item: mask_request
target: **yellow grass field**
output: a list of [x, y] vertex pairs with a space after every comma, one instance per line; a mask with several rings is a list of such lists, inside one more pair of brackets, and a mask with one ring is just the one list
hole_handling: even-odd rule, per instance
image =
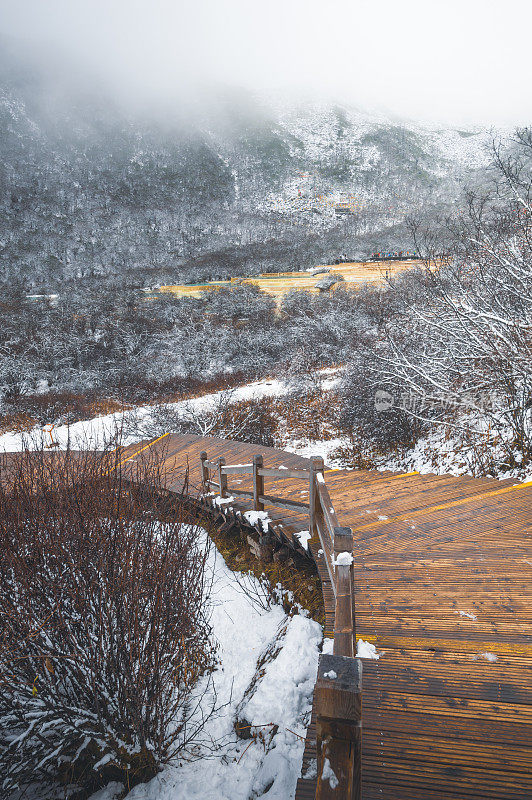
[[[264, 292], [279, 300], [292, 289], [309, 291], [315, 293], [319, 293], [316, 285], [327, 273], [312, 275], [309, 271], [295, 272], [262, 274], [258, 276], [239, 278], [234, 278], [230, 281], [220, 281], [191, 285], [160, 286], [160, 291], [173, 293], [180, 296], [200, 297], [203, 292], [216, 290], [223, 287], [229, 287], [244, 284], [252, 284], [257, 286]], [[348, 286], [359, 286], [365, 283], [376, 285], [384, 285], [387, 279], [405, 270], [413, 268], [421, 263], [413, 258], [399, 261], [380, 261], [343, 263], [338, 265], [322, 265], [330, 270], [329, 276], [341, 275], [344, 279], [343, 283]]]

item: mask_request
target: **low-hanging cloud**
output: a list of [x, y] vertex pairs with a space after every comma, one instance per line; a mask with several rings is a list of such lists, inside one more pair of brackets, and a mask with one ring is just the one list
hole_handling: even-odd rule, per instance
[[119, 0], [0, 0], [0, 32], [68, 52], [128, 97], [159, 102], [209, 86], [235, 86], [262, 92], [287, 92], [295, 96], [318, 96], [355, 103], [368, 108], [384, 108], [403, 116], [452, 122], [503, 125], [527, 124], [532, 116], [528, 46], [529, 13], [521, 2], [510, 0], [503, 7], [488, 0], [405, 1], [313, 0]]

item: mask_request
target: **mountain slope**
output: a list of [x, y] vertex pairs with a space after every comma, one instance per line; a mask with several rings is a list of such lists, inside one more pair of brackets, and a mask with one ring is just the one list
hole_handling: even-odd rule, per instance
[[0, 277], [7, 282], [23, 281], [24, 287], [56, 288], [66, 280], [110, 280], [135, 286], [147, 282], [194, 280], [263, 271], [302, 268], [346, 254], [362, 257], [375, 249], [412, 246], [403, 224], [412, 212], [432, 213], [456, 202], [464, 176], [486, 164], [487, 132], [431, 129], [328, 104], [298, 104], [228, 94], [196, 99], [195, 105], [174, 109], [172, 118], [128, 111], [109, 98], [30, 62], [23, 65], [5, 48], [0, 63]]

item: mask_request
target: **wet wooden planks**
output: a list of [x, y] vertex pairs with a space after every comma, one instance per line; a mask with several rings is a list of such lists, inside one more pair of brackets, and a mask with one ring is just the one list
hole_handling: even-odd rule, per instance
[[[365, 661], [363, 703], [363, 799], [420, 800], [532, 797], [532, 696], [531, 624], [532, 608], [531, 487], [513, 487], [512, 482], [463, 478], [336, 471], [326, 473], [327, 485], [341, 523], [354, 528], [357, 635], [375, 644], [381, 654], [379, 661]], [[211, 461], [223, 455], [228, 463], [250, 463], [255, 452], [263, 452], [265, 465], [295, 467], [303, 462], [297, 456], [238, 443], [191, 439], [171, 442], [173, 465], [182, 469], [188, 460], [191, 480], [199, 481], [199, 452], [206, 450]], [[296, 796], [299, 800], [314, 797], [315, 732], [312, 723], [308, 731], [303, 769]], [[322, 579], [326, 611], [326, 635], [332, 636], [334, 617], [333, 595], [318, 541], [309, 542]], [[275, 480], [275, 494], [305, 501], [308, 491], [299, 480]], [[228, 484], [249, 489], [250, 479], [243, 475]]]
[[[354, 528], [357, 636], [375, 644], [381, 655], [378, 661], [364, 661], [363, 698], [363, 800], [463, 800], [532, 798], [532, 486], [514, 486], [512, 481], [364, 471], [326, 471], [327, 486], [341, 524]], [[308, 460], [273, 449], [209, 438], [170, 436], [126, 449], [122, 454], [125, 460], [146, 444], [158, 450], [178, 475], [188, 467], [191, 486], [200, 487], [199, 454], [204, 449], [212, 462], [222, 455], [228, 463], [250, 463], [254, 454], [263, 453], [265, 466], [308, 467]], [[296, 794], [297, 800], [315, 797], [315, 735], [313, 722], [308, 729], [302, 775]], [[334, 617], [333, 595], [323, 557], [319, 556], [320, 542], [309, 542], [322, 580], [326, 611], [326, 635], [332, 636]], [[274, 494], [306, 502], [309, 487], [294, 479], [276, 479]], [[274, 515], [294, 531], [305, 528], [305, 516], [280, 511]], [[229, 487], [249, 489], [252, 482], [248, 476], [229, 476]], [[234, 508], [249, 508], [249, 503], [235, 499]]]

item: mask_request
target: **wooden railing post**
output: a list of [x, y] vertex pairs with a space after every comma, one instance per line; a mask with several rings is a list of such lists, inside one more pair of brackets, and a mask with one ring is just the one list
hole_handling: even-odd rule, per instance
[[[334, 639], [334, 654], [337, 655], [353, 657], [356, 653], [355, 609], [354, 602], [354, 570], [352, 561], [353, 545], [353, 533], [349, 527], [335, 527], [334, 532], [334, 556], [335, 562], [336, 596]], [[337, 563], [339, 555], [343, 553], [348, 554], [345, 558], [347, 563]], [[348, 556], [352, 556], [350, 562]]]
[[313, 457], [311, 461], [309, 480], [309, 532], [312, 538], [318, 535], [316, 520], [316, 516], [319, 506], [319, 500], [318, 491], [316, 483], [317, 474], [323, 474], [324, 466], [323, 458], [319, 457]]
[[204, 463], [207, 461], [207, 454], [204, 450], [200, 454], [200, 462], [201, 478], [202, 482], [203, 490], [209, 490], [209, 470]]
[[259, 475], [259, 471], [263, 466], [263, 455], [253, 455], [253, 508], [257, 511], [264, 511], [264, 503], [258, 499], [259, 497], [264, 495], [264, 476]]
[[358, 659], [326, 654], [320, 657], [314, 697], [314, 706], [316, 714], [317, 760], [317, 777], [316, 800], [361, 800], [361, 716], [362, 662]]
[[220, 497], [224, 498], [227, 497], [227, 475], [222, 472], [222, 468], [226, 462], [224, 457], [220, 457], [217, 462], [218, 464], [218, 475], [219, 491]]

